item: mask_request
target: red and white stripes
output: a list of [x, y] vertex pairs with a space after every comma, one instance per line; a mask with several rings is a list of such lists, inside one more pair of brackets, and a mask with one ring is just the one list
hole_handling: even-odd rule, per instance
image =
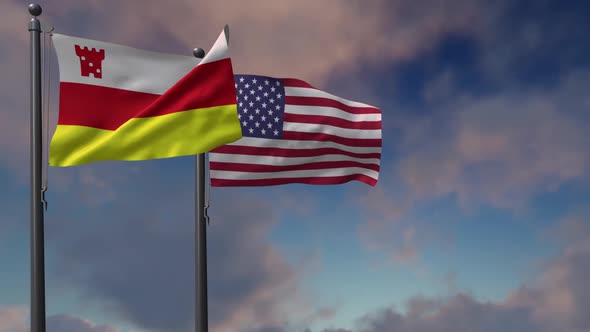
[[282, 79], [285, 89], [285, 106], [282, 139], [276, 139], [245, 137], [233, 143], [215, 149], [209, 155], [212, 186], [264, 186], [291, 183], [322, 184], [338, 184], [356, 180], [375, 186], [379, 176], [381, 152], [381, 111], [377, 108], [365, 104], [344, 99], [317, 89], [302, 81], [293, 79]]

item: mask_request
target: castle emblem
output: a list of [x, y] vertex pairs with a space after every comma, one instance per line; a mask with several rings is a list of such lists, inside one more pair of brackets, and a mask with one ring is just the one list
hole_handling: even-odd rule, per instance
[[75, 54], [80, 58], [81, 74], [82, 76], [89, 77], [91, 73], [94, 78], [102, 78], [102, 62], [105, 58], [105, 54], [104, 49], [97, 51], [94, 47], [90, 50], [86, 47], [82, 48], [78, 45], [75, 45]]

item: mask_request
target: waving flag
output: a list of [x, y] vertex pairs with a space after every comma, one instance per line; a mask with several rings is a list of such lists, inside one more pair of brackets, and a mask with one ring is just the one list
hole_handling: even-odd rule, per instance
[[377, 182], [380, 168], [381, 148], [381, 111], [375, 107], [341, 98], [315, 88], [307, 83], [296, 79], [281, 79], [251, 75], [235, 75], [239, 116], [243, 137], [239, 140], [212, 150], [209, 154], [211, 186], [266, 186], [296, 183], [324, 185], [339, 184], [355, 180], [374, 186]]
[[237, 112], [233, 73], [229, 52], [226, 27], [209, 52], [202, 60], [193, 57], [156, 53], [119, 45], [55, 34], [52, 39], [57, 53], [60, 75], [60, 103], [58, 125], [50, 145], [50, 166], [71, 166], [106, 160], [145, 160], [199, 154], [236, 140], [242, 137]]

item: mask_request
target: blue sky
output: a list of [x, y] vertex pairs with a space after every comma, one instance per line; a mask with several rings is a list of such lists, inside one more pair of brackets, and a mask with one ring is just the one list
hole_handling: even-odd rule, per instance
[[[60, 33], [188, 56], [195, 46], [207, 49], [226, 22], [230, 26], [232, 63], [236, 73], [298, 78], [339, 96], [375, 105], [383, 111], [383, 156], [379, 184], [373, 188], [357, 182], [334, 186], [291, 185], [262, 188], [212, 188], [209, 235], [210, 321], [211, 331], [278, 332], [551, 331], [577, 332], [590, 330], [590, 290], [586, 282], [590, 277], [590, 221], [589, 142], [587, 127], [590, 123], [590, 48], [587, 44], [589, 6], [583, 1], [433, 1], [429, 0], [315, 1], [167, 1], [99, 1], [52, 0], [43, 2], [42, 21], [54, 25]], [[46, 223], [46, 257], [48, 332], [192, 331], [193, 321], [193, 158], [176, 158], [143, 162], [106, 162], [71, 168], [50, 168]], [[0, 101], [0, 266], [0, 332], [28, 332], [29, 279], [28, 96], [28, 42], [26, 1], [11, 0], [0, 3]], [[50, 127], [54, 130], [57, 117], [57, 71], [54, 57]]]

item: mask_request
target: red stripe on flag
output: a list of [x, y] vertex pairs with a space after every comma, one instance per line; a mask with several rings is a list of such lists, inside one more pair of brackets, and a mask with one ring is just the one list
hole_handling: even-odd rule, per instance
[[282, 78], [284, 79], [280, 79], [285, 87], [294, 87], [309, 88], [318, 90], [318, 89], [306, 82], [298, 79], [286, 78]]
[[379, 109], [372, 107], [355, 107], [344, 104], [341, 102], [331, 99], [319, 97], [288, 96], [285, 96], [285, 102], [286, 104], [302, 106], [312, 106], [329, 107], [336, 108], [349, 113], [354, 114], [381, 114], [381, 111]]
[[153, 94], [99, 86], [75, 83], [60, 82], [60, 106], [58, 124], [63, 125], [77, 125], [109, 130], [115, 130], [130, 119], [151, 117], [195, 109], [234, 104], [236, 101], [233, 75], [230, 58], [217, 61], [197, 66], [161, 96]]
[[108, 130], [115, 130], [124, 123], [135, 116], [137, 112], [146, 108], [158, 98], [159, 95], [131, 91], [76, 83], [68, 83], [62, 82], [60, 85], [60, 105], [58, 121], [58, 125], [76, 125]]
[[284, 121], [287, 122], [306, 123], [310, 124], [327, 125], [343, 128], [365, 130], [370, 130], [381, 129], [381, 121], [374, 121], [356, 122], [330, 116], [316, 115], [308, 115], [285, 113], [284, 116]]
[[308, 163], [293, 165], [282, 165], [284, 166], [274, 165], [248, 164], [242, 163], [215, 162], [211, 161], [210, 164], [210, 170], [218, 170], [242, 172], [264, 173], [269, 172], [295, 171], [302, 170], [313, 170], [328, 169], [352, 167], [356, 167], [374, 170], [374, 171], [379, 172], [381, 166], [374, 164], [368, 164], [352, 161], [336, 161], [322, 162]]
[[346, 183], [354, 180], [362, 182], [372, 186], [376, 186], [377, 180], [368, 176], [361, 174], [354, 174], [352, 175], [333, 177], [315, 177], [293, 178], [264, 179], [250, 180], [235, 180], [212, 178], [211, 181], [211, 186], [219, 187], [228, 186], [240, 186], [244, 187], [249, 186], [269, 186], [296, 183], [318, 185], [333, 185]]
[[283, 139], [292, 140], [315, 141], [328, 141], [337, 143], [349, 146], [360, 147], [381, 147], [381, 139], [366, 139], [346, 138], [338, 136], [321, 133], [298, 132], [290, 131], [283, 131]]
[[229, 145], [224, 145], [211, 151], [211, 153], [230, 154], [255, 155], [262, 156], [289, 157], [311, 157], [327, 155], [342, 155], [357, 158], [374, 158], [378, 159], [381, 158], [381, 153], [356, 153], [342, 150], [335, 148], [298, 149], [277, 148]]

